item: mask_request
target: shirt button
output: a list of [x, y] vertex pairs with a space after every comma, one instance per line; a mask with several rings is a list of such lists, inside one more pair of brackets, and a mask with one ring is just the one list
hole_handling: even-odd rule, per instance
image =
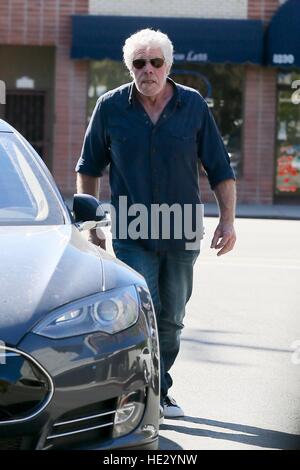
[[163, 118], [166, 118], [166, 114], [163, 114]]

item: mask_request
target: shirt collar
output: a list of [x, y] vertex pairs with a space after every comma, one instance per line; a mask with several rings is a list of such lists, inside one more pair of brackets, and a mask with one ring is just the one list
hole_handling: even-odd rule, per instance
[[[174, 97], [176, 101], [176, 106], [180, 107], [182, 105], [182, 101], [181, 90], [173, 80], [169, 77], [167, 77], [167, 81], [173, 86], [175, 97]], [[130, 84], [129, 88], [128, 99], [128, 105], [130, 106], [133, 104], [134, 100], [134, 91], [136, 88], [133, 80]]]

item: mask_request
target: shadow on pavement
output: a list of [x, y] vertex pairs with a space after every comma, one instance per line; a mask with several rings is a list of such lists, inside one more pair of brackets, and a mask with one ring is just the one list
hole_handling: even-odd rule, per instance
[[[226, 440], [262, 448], [288, 450], [300, 450], [300, 435], [291, 434], [250, 426], [193, 417], [187, 416], [178, 420], [179, 426], [175, 425], [176, 420], [165, 420], [162, 429], [175, 431], [183, 434], [222, 440], [226, 441]], [[191, 423], [208, 426], [219, 427], [228, 430], [234, 431], [234, 433], [211, 431], [207, 429], [203, 429], [199, 428], [182, 426], [182, 422]], [[172, 447], [172, 449], [176, 449], [176, 447]]]
[[161, 450], [183, 450], [183, 448], [178, 444], [173, 441], [162, 436], [159, 436], [159, 445], [158, 449]]
[[[248, 344], [241, 344], [230, 342], [210, 341], [203, 338], [197, 338], [189, 336], [184, 336], [181, 341], [184, 346], [184, 350], [183, 354], [190, 360], [193, 360], [199, 362], [238, 367], [254, 367], [255, 364], [248, 362], [239, 362], [238, 360], [232, 361], [219, 359], [218, 356], [223, 350], [223, 354], [227, 352], [232, 355], [236, 350], [260, 352], [265, 353], [275, 353], [291, 355], [293, 349], [284, 349], [260, 346]], [[214, 356], [216, 358], [211, 358], [210, 356]], [[197, 349], [197, 354], [194, 353]]]
[[292, 350], [290, 349], [282, 349], [266, 347], [260, 346], [246, 345], [231, 343], [230, 343], [207, 341], [195, 338], [187, 337], [183, 337], [181, 342], [192, 343], [197, 343], [200, 345], [210, 346], [223, 347], [234, 348], [251, 350], [258, 351], [272, 352], [285, 353], [291, 354]]

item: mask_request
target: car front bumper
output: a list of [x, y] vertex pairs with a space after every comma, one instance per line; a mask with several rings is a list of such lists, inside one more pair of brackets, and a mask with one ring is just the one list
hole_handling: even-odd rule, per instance
[[[156, 449], [158, 440], [159, 404], [159, 373], [158, 346], [149, 326], [153, 323], [153, 311], [147, 312], [141, 308], [139, 318], [136, 324], [130, 328], [117, 334], [110, 335], [100, 332], [84, 336], [79, 336], [61, 340], [54, 340], [29, 333], [16, 348], [35, 360], [50, 377], [49, 386], [45, 393], [46, 406], [43, 400], [28, 413], [19, 413], [16, 420], [13, 415], [8, 419], [0, 415], [0, 449], [116, 449], [135, 448]], [[115, 417], [120, 397], [137, 391], [143, 395], [145, 405], [141, 418], [128, 434], [114, 438]], [[37, 384], [28, 384], [28, 380], [23, 377], [17, 389], [21, 399], [30, 402], [30, 396], [25, 397]], [[3, 381], [0, 367], [0, 386]], [[11, 400], [16, 399], [11, 392]]]

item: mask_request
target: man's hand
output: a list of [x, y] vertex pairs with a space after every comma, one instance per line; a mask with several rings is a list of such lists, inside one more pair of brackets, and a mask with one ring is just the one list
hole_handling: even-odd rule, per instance
[[236, 235], [234, 227], [232, 223], [228, 223], [220, 222], [215, 230], [211, 245], [211, 248], [217, 249], [222, 248], [217, 254], [218, 257], [232, 250], [235, 244], [236, 240]]
[[218, 203], [220, 215], [220, 220], [213, 237], [211, 245], [211, 248], [217, 249], [222, 248], [216, 255], [220, 256], [232, 250], [236, 241], [236, 235], [233, 223], [234, 224], [236, 199], [236, 192], [235, 181], [229, 179], [220, 182], [215, 188], [214, 192]]
[[99, 226], [97, 229], [93, 229], [89, 231], [88, 241], [89, 241], [94, 244], [94, 245], [99, 246], [103, 249], [106, 250], [106, 241], [105, 234], [101, 228]]

